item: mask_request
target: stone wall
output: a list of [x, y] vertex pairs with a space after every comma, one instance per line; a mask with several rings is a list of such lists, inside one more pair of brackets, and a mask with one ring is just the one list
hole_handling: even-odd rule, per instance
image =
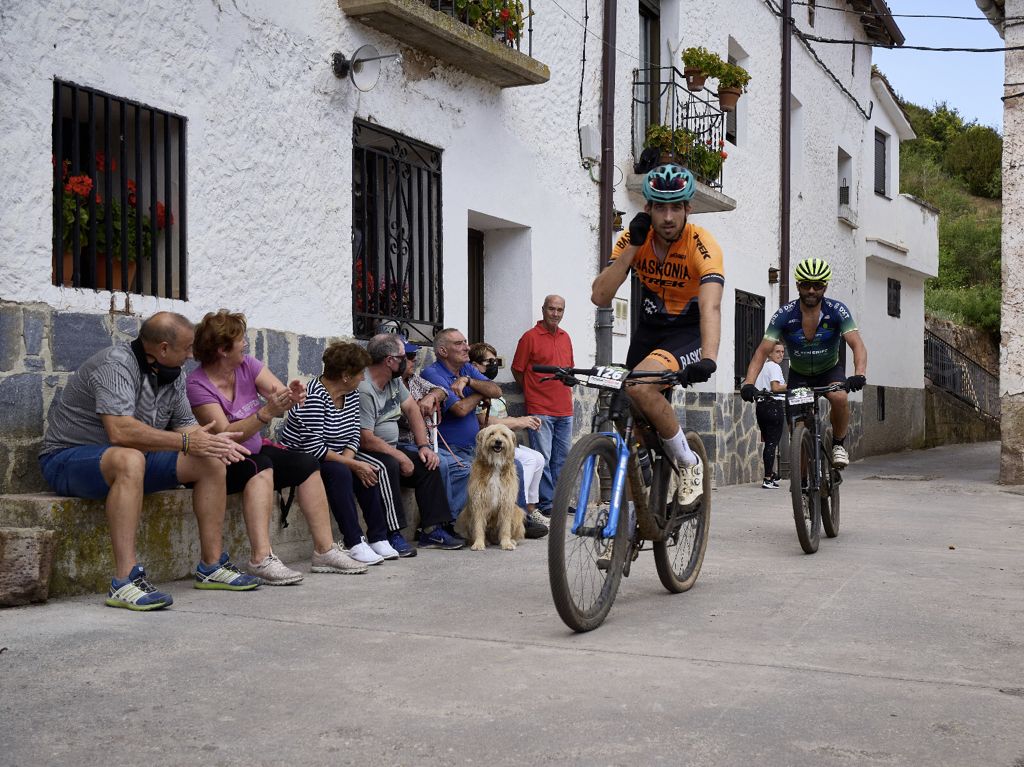
[[[37, 457], [45, 427], [45, 417], [52, 402], [59, 395], [69, 376], [91, 355], [115, 342], [129, 341], [136, 337], [140, 323], [138, 317], [114, 314], [103, 315], [57, 311], [43, 304], [23, 304], [0, 302], [0, 456], [0, 494], [39, 492], [47, 489], [38, 467]], [[248, 332], [249, 345], [253, 355], [265, 363], [278, 378], [285, 381], [298, 377], [306, 378], [321, 372], [323, 350], [328, 339], [250, 328]]]
[[[939, 388], [929, 385], [925, 390], [926, 430], [924, 447], [929, 448], [945, 445], [996, 440], [1000, 439], [1000, 427], [999, 422], [981, 415], [974, 409]], [[1004, 398], [1003, 422], [1007, 421]]]
[[926, 317], [925, 328], [930, 331], [962, 353], [974, 360], [994, 376], [999, 376], [999, 349], [998, 340], [985, 331], [930, 317]]

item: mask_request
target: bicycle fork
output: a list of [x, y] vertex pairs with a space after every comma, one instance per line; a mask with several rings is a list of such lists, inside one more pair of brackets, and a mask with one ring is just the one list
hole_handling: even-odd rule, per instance
[[[585, 460], [571, 532], [575, 535], [603, 539], [613, 539], [617, 529], [625, 495], [629, 450], [626, 440], [616, 432], [603, 432], [602, 435], [611, 438], [615, 444], [617, 459], [610, 494], [608, 517], [606, 524], [602, 527], [596, 525], [585, 525], [587, 506], [594, 474], [594, 467], [598, 457], [591, 455]], [[635, 518], [630, 518], [628, 532], [631, 536], [635, 523]]]

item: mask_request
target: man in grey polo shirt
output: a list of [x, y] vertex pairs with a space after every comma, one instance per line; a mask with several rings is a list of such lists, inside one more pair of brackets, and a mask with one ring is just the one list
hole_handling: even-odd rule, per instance
[[142, 324], [138, 338], [129, 344], [121, 343], [92, 355], [69, 379], [63, 393], [51, 406], [39, 461], [44, 477], [57, 494], [94, 499], [105, 498], [116, 571], [105, 604], [135, 610], [155, 610], [171, 605], [173, 598], [150, 585], [136, 554], [135, 542], [144, 494], [192, 483], [193, 507], [199, 526], [201, 560], [196, 569], [194, 587], [204, 589], [251, 590], [260, 584], [259, 579], [239, 572], [222, 549], [222, 531], [226, 500], [225, 466], [244, 459], [248, 451], [233, 440], [233, 433], [210, 434], [210, 425], [198, 426], [187, 400], [181, 366], [192, 356], [193, 324], [181, 314], [158, 312]]

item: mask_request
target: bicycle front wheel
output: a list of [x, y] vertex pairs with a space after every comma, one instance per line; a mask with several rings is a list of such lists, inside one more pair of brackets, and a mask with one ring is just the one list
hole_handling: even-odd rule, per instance
[[[581, 437], [571, 450], [561, 470], [553, 502], [550, 522], [548, 568], [552, 596], [560, 617], [573, 631], [584, 632], [596, 628], [604, 621], [616, 596], [629, 546], [627, 538], [628, 508], [625, 492], [621, 501], [622, 509], [614, 537], [610, 539], [602, 537], [601, 532], [608, 522], [611, 497], [611, 483], [617, 465], [617, 450], [612, 438], [597, 433]], [[573, 533], [578, 508], [581, 522]], [[585, 484], [589, 486], [583, 498], [581, 493]]]
[[[667, 590], [673, 593], [681, 593], [690, 589], [697, 580], [706, 550], [710, 528], [712, 468], [708, 463], [706, 451], [699, 435], [692, 431], [685, 434], [691, 449], [698, 455], [704, 468], [702, 496], [693, 508], [687, 511], [664, 539], [652, 543], [656, 567], [660, 580]], [[669, 499], [669, 503], [674, 503], [674, 499]], [[658, 464], [665, 466], [663, 461]]]
[[821, 527], [821, 498], [819, 492], [812, 490], [814, 465], [814, 441], [810, 432], [803, 423], [797, 423], [791, 434], [790, 485], [795, 524], [800, 545], [805, 553], [812, 554], [816, 552], [819, 544]]

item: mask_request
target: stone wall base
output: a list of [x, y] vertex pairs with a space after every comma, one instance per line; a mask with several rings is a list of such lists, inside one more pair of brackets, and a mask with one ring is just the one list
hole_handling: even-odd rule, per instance
[[[944, 445], [999, 440], [1000, 425], [994, 420], [981, 415], [978, 411], [938, 388], [928, 385], [925, 390], [926, 429], [924, 447], [930, 448]], [[1004, 421], [1007, 416], [1004, 410]]]
[[1004, 484], [1024, 484], [1024, 395], [1004, 395], [1001, 399], [1001, 424], [999, 437], [1001, 441], [1000, 482]]
[[49, 594], [49, 586], [55, 546], [55, 532], [40, 528], [24, 528], [0, 527], [0, 606], [14, 606], [47, 601]]

